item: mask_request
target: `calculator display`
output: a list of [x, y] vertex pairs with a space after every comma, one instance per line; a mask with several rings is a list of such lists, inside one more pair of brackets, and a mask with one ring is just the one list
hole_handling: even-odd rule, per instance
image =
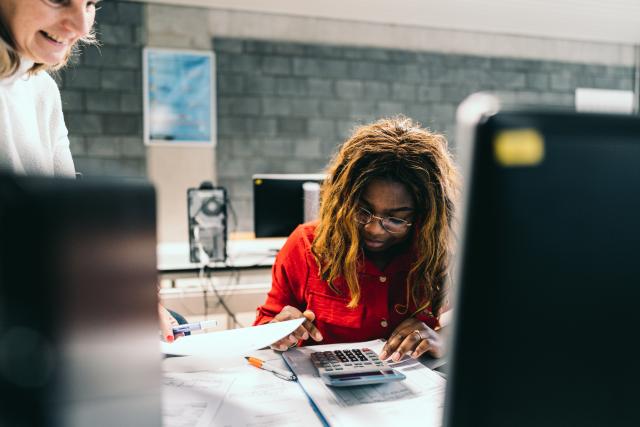
[[393, 375], [394, 372], [391, 370], [384, 371], [377, 371], [363, 372], [356, 374], [332, 374], [331, 377], [337, 379], [354, 379], [362, 377], [374, 376], [383, 375]]

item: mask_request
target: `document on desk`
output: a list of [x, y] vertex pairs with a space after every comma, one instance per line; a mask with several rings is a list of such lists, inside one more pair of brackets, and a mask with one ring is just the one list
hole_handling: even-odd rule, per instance
[[232, 377], [204, 372], [196, 372], [194, 373], [165, 373], [163, 380], [163, 427], [209, 427], [233, 382]]
[[196, 334], [180, 338], [172, 343], [161, 342], [161, 351], [166, 355], [187, 356], [227, 357], [236, 355], [240, 356], [254, 350], [268, 346], [290, 334], [306, 320], [302, 318], [282, 322], [272, 323], [256, 326], [208, 333]]
[[[236, 378], [217, 414], [210, 426], [239, 427], [257, 426], [264, 427], [322, 427], [322, 423], [314, 412], [306, 397], [296, 382], [283, 380], [269, 372], [249, 366], [237, 371]], [[277, 362], [264, 358], [262, 359], [273, 365]], [[279, 361], [284, 365], [282, 359], [278, 356]]]
[[339, 388], [326, 386], [311, 363], [309, 355], [316, 350], [330, 350], [367, 347], [379, 353], [384, 343], [379, 340], [370, 342], [302, 347], [289, 350], [292, 361], [291, 368], [298, 377], [298, 381], [305, 392], [314, 403], [327, 424], [333, 427], [341, 426], [346, 427], [384, 425], [413, 425], [419, 416], [421, 427], [441, 426], [446, 382], [442, 377], [415, 360], [409, 359], [391, 365], [406, 376], [406, 380], [389, 383]]
[[[242, 358], [223, 367], [213, 367], [205, 358], [169, 358], [163, 362], [165, 370], [164, 378], [165, 392], [163, 398], [163, 426], [168, 427], [194, 426], [199, 427], [299, 427], [318, 427], [323, 426], [309, 404], [306, 396], [295, 381], [287, 381], [275, 376], [270, 372], [253, 367]], [[279, 355], [269, 349], [249, 353], [275, 366], [288, 369]], [[184, 394], [179, 399], [175, 397], [181, 390]], [[184, 372], [185, 369], [196, 369], [196, 372]]]

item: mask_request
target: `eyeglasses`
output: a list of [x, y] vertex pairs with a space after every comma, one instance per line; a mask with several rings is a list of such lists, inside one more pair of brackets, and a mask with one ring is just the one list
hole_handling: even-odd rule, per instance
[[381, 225], [384, 230], [392, 234], [398, 234], [406, 231], [413, 224], [403, 219], [394, 217], [383, 217], [377, 216], [364, 208], [359, 208], [356, 214], [356, 221], [362, 225], [366, 225], [370, 223], [375, 219], [379, 220]]

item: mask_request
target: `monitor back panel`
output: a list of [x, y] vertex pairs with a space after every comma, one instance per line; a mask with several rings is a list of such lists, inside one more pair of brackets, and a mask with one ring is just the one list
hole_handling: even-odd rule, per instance
[[160, 397], [160, 356], [158, 348], [155, 218], [155, 195], [152, 187], [144, 184], [124, 184], [102, 181], [0, 176], [0, 388], [3, 398], [3, 409], [0, 415], [0, 425], [98, 426], [115, 425], [155, 426], [161, 424]]
[[[640, 379], [636, 340], [640, 323], [640, 264], [638, 250], [640, 243], [640, 119], [629, 116], [550, 113], [502, 112], [480, 121], [472, 131], [472, 141], [458, 141], [471, 157], [467, 170], [467, 197], [457, 264], [453, 351], [445, 420], [446, 426], [589, 426], [640, 425], [640, 414], [637, 410], [637, 385]], [[505, 137], [516, 145], [500, 160], [497, 143]], [[543, 156], [533, 147], [542, 141]]]

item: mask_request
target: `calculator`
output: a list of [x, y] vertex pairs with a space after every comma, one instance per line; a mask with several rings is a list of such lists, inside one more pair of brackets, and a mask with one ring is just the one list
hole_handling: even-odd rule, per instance
[[405, 379], [405, 375], [393, 369], [385, 362], [379, 359], [374, 351], [368, 348], [355, 349], [351, 349], [328, 351], [320, 351], [311, 353], [311, 360], [319, 375], [326, 384], [339, 387], [382, 383], [401, 380]]

